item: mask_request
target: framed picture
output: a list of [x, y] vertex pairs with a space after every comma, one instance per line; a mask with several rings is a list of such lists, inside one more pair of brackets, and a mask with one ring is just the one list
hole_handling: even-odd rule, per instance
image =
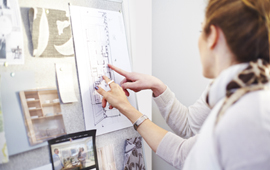
[[87, 131], [81, 132], [65, 135], [48, 141], [51, 161], [53, 170], [99, 170], [98, 165], [97, 155], [95, 142], [96, 130], [91, 130]]

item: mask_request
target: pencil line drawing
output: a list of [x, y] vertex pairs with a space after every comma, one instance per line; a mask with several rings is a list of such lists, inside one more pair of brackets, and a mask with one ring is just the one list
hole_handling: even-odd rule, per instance
[[[122, 12], [112, 11], [81, 7], [71, 5], [70, 8], [71, 20], [70, 18], [73, 35], [75, 50], [75, 55], [78, 73], [80, 90], [84, 115], [86, 130], [91, 129], [97, 129], [97, 135], [103, 134], [132, 126], [129, 120], [116, 109], [109, 109], [109, 105], [108, 103], [104, 109], [102, 106], [102, 96], [96, 92], [95, 87], [99, 86], [106, 91], [110, 90], [109, 84], [108, 86], [102, 78], [103, 74], [118, 84], [123, 80], [123, 76], [116, 73], [108, 67], [108, 63], [114, 65], [124, 70], [131, 71], [131, 65], [127, 45]], [[128, 99], [133, 106], [136, 107], [136, 98], [135, 93], [131, 92]]]
[[92, 19], [98, 22], [94, 23], [85, 23], [85, 30], [87, 45], [89, 60], [90, 70], [90, 74], [92, 79], [93, 85], [91, 93], [91, 98], [93, 107], [95, 107], [95, 111], [94, 115], [95, 125], [99, 123], [104, 119], [113, 117], [120, 116], [120, 113], [114, 109], [109, 111], [108, 107], [102, 108], [101, 106], [102, 100], [102, 96], [94, 90], [96, 86], [100, 86], [105, 87], [105, 90], [109, 88], [105, 82], [102, 77], [104, 75], [113, 80], [114, 80], [114, 75], [111, 70], [108, 66], [112, 59], [110, 50], [109, 31], [107, 21], [107, 14], [104, 12], [99, 12], [98, 15], [94, 15], [88, 14], [89, 21]]

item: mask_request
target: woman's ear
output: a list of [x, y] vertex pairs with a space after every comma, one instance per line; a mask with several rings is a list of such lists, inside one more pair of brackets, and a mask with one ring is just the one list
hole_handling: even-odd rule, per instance
[[218, 27], [217, 27], [213, 25], [211, 25], [210, 28], [210, 33], [207, 38], [207, 44], [208, 48], [213, 49], [214, 49], [217, 43], [219, 36]]

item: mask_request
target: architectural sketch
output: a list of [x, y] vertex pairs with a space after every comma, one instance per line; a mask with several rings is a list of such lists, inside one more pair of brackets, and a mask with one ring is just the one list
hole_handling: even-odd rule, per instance
[[[128, 127], [132, 125], [129, 120], [116, 109], [109, 109], [108, 103], [105, 109], [102, 106], [102, 96], [97, 93], [94, 86], [99, 86], [108, 91], [110, 89], [101, 76], [105, 75], [119, 84], [123, 77], [118, 74], [113, 72], [108, 66], [109, 63], [128, 71], [132, 70], [130, 64], [122, 13], [117, 12], [74, 6], [70, 6], [71, 23], [74, 41], [77, 67], [84, 114], [86, 130], [95, 128], [97, 131], [97, 135], [106, 133]], [[136, 101], [135, 94], [131, 93], [129, 100], [134, 107], [136, 107]]]
[[86, 22], [85, 26], [85, 30], [87, 45], [89, 59], [90, 71], [89, 76], [90, 74], [93, 82], [94, 80], [93, 87], [93, 91], [91, 91], [91, 99], [94, 110], [94, 117], [95, 125], [101, 122], [103, 119], [117, 116], [121, 116], [117, 110], [109, 110], [108, 107], [104, 108], [101, 108], [102, 96], [94, 90], [95, 86], [101, 85], [102, 87], [108, 89], [107, 85], [101, 76], [106, 75], [109, 79], [114, 80], [114, 74], [108, 66], [108, 62], [110, 64], [112, 59], [110, 50], [109, 31], [107, 20], [107, 16], [106, 12], [98, 12], [97, 15], [93, 15], [89, 14], [89, 18], [92, 18], [99, 21], [98, 23], [90, 23]]

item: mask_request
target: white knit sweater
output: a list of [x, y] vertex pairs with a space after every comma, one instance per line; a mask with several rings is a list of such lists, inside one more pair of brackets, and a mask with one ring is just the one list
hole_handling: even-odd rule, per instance
[[206, 90], [202, 95], [200, 99], [193, 105], [188, 108], [184, 106], [176, 99], [174, 94], [167, 88], [165, 92], [154, 99], [160, 111], [167, 123], [174, 131], [176, 135], [170, 132], [167, 133], [159, 145], [156, 153], [163, 159], [178, 169], [191, 170], [257, 170], [270, 170], [270, 90], [252, 92], [245, 95], [235, 104], [229, 108], [216, 127], [214, 128], [217, 113], [221, 106], [225, 96], [226, 85], [232, 80], [235, 75], [247, 67], [247, 64], [239, 64], [230, 67], [222, 72], [211, 87], [209, 94], [209, 102], [212, 109], [209, 108], [205, 101], [206, 95]]

